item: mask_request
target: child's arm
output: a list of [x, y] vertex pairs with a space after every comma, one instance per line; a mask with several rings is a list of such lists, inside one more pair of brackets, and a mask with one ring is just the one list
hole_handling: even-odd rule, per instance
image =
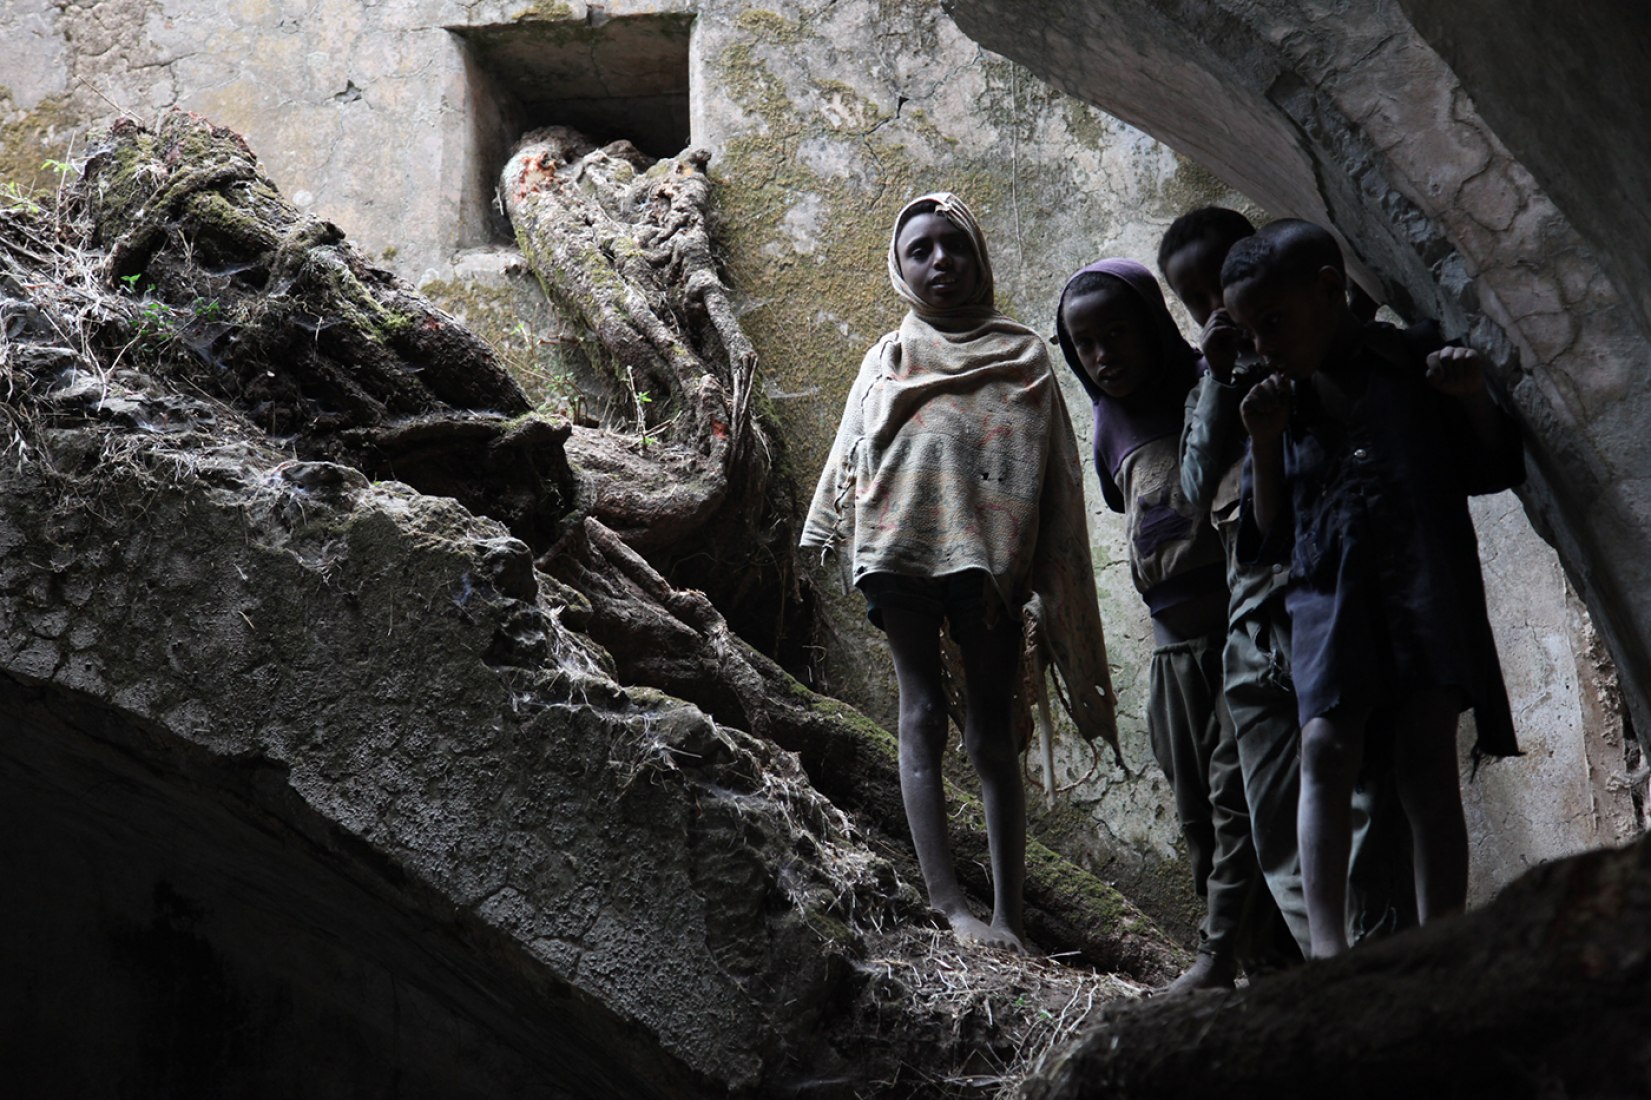
[[1428, 354], [1426, 379], [1434, 389], [1455, 399], [1471, 435], [1470, 446], [1463, 451], [1469, 473], [1469, 493], [1498, 491], [1523, 481], [1522, 447], [1517, 426], [1492, 400], [1486, 387], [1482, 358], [1472, 348], [1448, 346]]
[[1179, 451], [1181, 492], [1196, 509], [1208, 510], [1224, 475], [1236, 456], [1242, 454], [1242, 438], [1232, 439], [1238, 432], [1237, 411], [1242, 394], [1241, 390], [1218, 379], [1212, 372], [1203, 376], [1189, 393]]
[[881, 359], [886, 337], [868, 351], [848, 395], [835, 437], [805, 518], [799, 546], [822, 549], [822, 561], [834, 548], [843, 519], [844, 489], [852, 483], [850, 466], [854, 448], [859, 444], [864, 432], [862, 406]]
[[1213, 311], [1203, 327], [1200, 336], [1200, 346], [1211, 374], [1222, 383], [1230, 382], [1240, 352], [1251, 346], [1247, 331], [1233, 321], [1225, 309], [1218, 309]]
[[1289, 419], [1290, 383], [1283, 375], [1273, 374], [1252, 388], [1240, 405], [1240, 415], [1251, 437], [1252, 485], [1256, 526], [1263, 537], [1270, 535], [1284, 503], [1285, 485], [1282, 436]]
[[1249, 336], [1222, 308], [1212, 312], [1201, 331], [1200, 342], [1207, 371], [1189, 396], [1180, 450], [1182, 494], [1196, 507], [1207, 511], [1227, 470], [1242, 453], [1237, 412], [1244, 390], [1233, 386], [1233, 374], [1239, 353], [1250, 346]]

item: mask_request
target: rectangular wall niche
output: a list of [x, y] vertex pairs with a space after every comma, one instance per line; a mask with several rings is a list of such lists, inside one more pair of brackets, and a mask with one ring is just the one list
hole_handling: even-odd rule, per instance
[[526, 21], [502, 25], [447, 27], [462, 41], [472, 105], [472, 179], [467, 181], [462, 243], [471, 246], [511, 241], [508, 224], [494, 202], [497, 179], [515, 141], [526, 131], [551, 124], [580, 129], [599, 145], [625, 137], [650, 156], [672, 156], [690, 144], [689, 44], [693, 15], [653, 14], [578, 21]]

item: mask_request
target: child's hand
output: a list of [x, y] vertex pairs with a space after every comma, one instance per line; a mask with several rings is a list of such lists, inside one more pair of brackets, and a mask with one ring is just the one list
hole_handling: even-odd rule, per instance
[[1471, 347], [1444, 347], [1428, 356], [1426, 377], [1429, 384], [1441, 392], [1454, 397], [1469, 397], [1484, 390], [1483, 360]]
[[1289, 380], [1281, 374], [1274, 373], [1255, 385], [1245, 396], [1240, 407], [1240, 416], [1252, 438], [1259, 441], [1269, 441], [1281, 435], [1289, 421], [1291, 392]]
[[1230, 381], [1238, 354], [1250, 344], [1248, 333], [1234, 322], [1225, 309], [1216, 309], [1210, 316], [1203, 327], [1200, 337], [1201, 346], [1212, 375], [1219, 381], [1225, 383]]

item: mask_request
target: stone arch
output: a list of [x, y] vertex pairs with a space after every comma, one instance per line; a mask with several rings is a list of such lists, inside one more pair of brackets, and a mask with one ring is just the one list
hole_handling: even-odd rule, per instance
[[254, 752], [223, 753], [92, 693], [0, 673], [0, 712], [7, 716], [0, 746], [0, 852], [10, 903], [0, 909], [0, 967], [11, 977], [0, 1015], [8, 1040], [4, 1061], [8, 1085], [20, 1095], [93, 1094], [117, 1080], [131, 1095], [306, 1095], [343, 1098], [384, 1092], [417, 1097], [622, 1095], [644, 1097], [702, 1095], [686, 1066], [663, 1052], [632, 1022], [577, 987], [551, 978], [523, 947], [422, 880], [417, 867], [363, 841], [310, 804], [295, 787], [292, 770]]
[[1143, 0], [1074, 5], [1053, 0], [948, 0], [947, 9], [967, 35], [1027, 66], [1058, 88], [1116, 114], [1198, 161], [1274, 213], [1312, 218], [1335, 226], [1387, 300], [1402, 313], [1434, 316], [1491, 355], [1497, 376], [1528, 433], [1530, 481], [1520, 495], [1535, 527], [1554, 545], [1616, 661], [1629, 711], [1642, 740], [1651, 729], [1651, 561], [1644, 551], [1651, 529], [1651, 435], [1641, 427], [1651, 413], [1646, 217], [1632, 202], [1618, 201], [1651, 172], [1643, 142], [1621, 136], [1629, 121], [1611, 102], [1634, 102], [1650, 81], [1644, 11], [1619, 5], [1557, 16], [1533, 3], [1436, 6], [1389, 0], [1365, 4], [1306, 5], [1290, 0], [1208, 0], [1168, 6]]

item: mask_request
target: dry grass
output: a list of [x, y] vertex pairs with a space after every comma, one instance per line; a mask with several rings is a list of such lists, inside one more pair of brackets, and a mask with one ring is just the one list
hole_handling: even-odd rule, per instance
[[1071, 1041], [1093, 1010], [1106, 1003], [1143, 996], [1147, 988], [1116, 975], [1062, 964], [1057, 958], [1020, 957], [1011, 953], [959, 944], [947, 930], [906, 928], [879, 938], [876, 951], [861, 964], [878, 990], [879, 1000], [903, 1005], [906, 1015], [938, 1022], [948, 1030], [956, 1064], [943, 1076], [914, 1074], [910, 1080], [881, 1082], [882, 1096], [910, 1094], [995, 1097], [1010, 1096], [1046, 1053]]
[[[217, 400], [183, 393], [168, 383], [167, 359], [188, 354], [155, 331], [151, 304], [132, 288], [112, 279], [104, 252], [94, 245], [94, 227], [68, 184], [78, 167], [65, 164], [58, 192], [34, 197], [28, 204], [0, 205], [0, 460], [31, 468], [58, 492], [94, 507], [99, 487], [111, 484], [110, 471], [118, 467], [148, 480], [167, 481], [194, 475], [196, 465], [216, 449], [237, 448], [250, 437], [243, 423]], [[44, 446], [44, 429], [110, 421], [124, 430], [99, 433], [95, 454]], [[167, 449], [153, 448], [154, 435], [196, 432], [188, 445]]]

